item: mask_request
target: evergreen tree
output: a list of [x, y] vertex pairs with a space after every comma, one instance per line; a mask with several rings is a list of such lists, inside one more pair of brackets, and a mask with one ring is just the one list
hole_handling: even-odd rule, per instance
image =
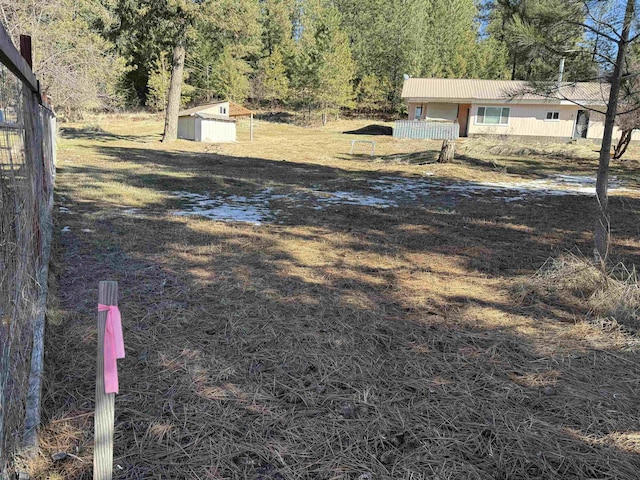
[[305, 2], [304, 7], [304, 15], [302, 25], [302, 34], [299, 42], [295, 65], [294, 83], [300, 100], [307, 109], [320, 108], [324, 113], [334, 112], [343, 107], [353, 107], [354, 91], [353, 84], [355, 73], [355, 63], [352, 57], [347, 35], [340, 29], [341, 20], [339, 11], [334, 7], [323, 2]]
[[280, 54], [286, 57], [290, 57], [294, 48], [293, 39], [293, 24], [296, 7], [295, 0], [260, 0], [260, 22], [262, 29], [262, 34], [263, 56], [269, 56], [273, 54], [276, 49], [280, 50]]
[[557, 78], [558, 66], [561, 58], [566, 58], [565, 79], [572, 81], [592, 79], [596, 74], [590, 44], [584, 34], [584, 29], [578, 24], [586, 18], [580, 2], [561, 0], [496, 0], [488, 5], [490, 21], [488, 31], [491, 37], [502, 43], [508, 52], [511, 75], [511, 79], [548, 81]]
[[150, 72], [147, 86], [148, 90], [147, 99], [147, 106], [157, 112], [166, 110], [170, 79], [170, 72], [168, 60], [168, 56], [166, 52], [161, 52], [159, 58], [155, 61], [152, 69]]
[[364, 0], [357, 2], [346, 0], [334, 0], [343, 17], [343, 27], [348, 33], [357, 67], [357, 78], [363, 78], [370, 74], [384, 80], [389, 89], [384, 96], [392, 99], [395, 106], [400, 109], [403, 104], [400, 95], [404, 73], [414, 76], [437, 76], [459, 78], [502, 78], [505, 74], [506, 53], [504, 48], [496, 48], [496, 42], [479, 38], [478, 10], [473, 0], [454, 0], [447, 2], [436, 0]]
[[245, 100], [250, 94], [249, 78], [253, 71], [252, 60], [260, 53], [261, 43], [261, 27], [259, 21], [260, 10], [258, 0], [209, 0], [204, 5], [205, 9], [195, 26], [196, 38], [187, 61], [187, 69], [190, 75], [190, 84], [196, 87], [195, 101], [230, 98], [240, 102]]
[[284, 58], [280, 51], [279, 46], [276, 46], [270, 55], [260, 61], [259, 67], [260, 75], [260, 84], [262, 88], [262, 98], [270, 102], [272, 106], [278, 102], [282, 103], [288, 98], [289, 90], [289, 80], [284, 62]]
[[370, 74], [364, 76], [360, 81], [358, 85], [357, 96], [357, 103], [359, 107], [365, 111], [372, 112], [378, 110], [384, 110], [388, 107], [387, 103], [388, 103], [387, 93], [390, 89], [387, 79], [381, 79], [374, 75]]
[[249, 81], [248, 76], [250, 69], [247, 63], [242, 59], [237, 57], [234, 53], [232, 47], [228, 46], [223, 49], [222, 54], [218, 57], [217, 61], [213, 66], [212, 86], [217, 98], [221, 99], [230, 100], [241, 103], [249, 96]]

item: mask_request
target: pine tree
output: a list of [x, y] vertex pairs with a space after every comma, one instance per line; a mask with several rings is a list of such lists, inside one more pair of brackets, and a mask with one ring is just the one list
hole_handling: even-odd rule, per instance
[[385, 110], [387, 107], [387, 93], [390, 89], [386, 79], [381, 79], [375, 75], [369, 74], [371, 75], [366, 75], [359, 81], [357, 92], [357, 103], [359, 107], [365, 111], [370, 112], [381, 110]]
[[495, 42], [489, 43], [484, 39], [479, 38], [478, 10], [473, 0], [454, 0], [447, 2], [439, 0], [365, 0], [354, 2], [347, 0], [334, 0], [343, 17], [343, 27], [349, 35], [353, 55], [357, 65], [357, 77], [362, 78], [370, 74], [385, 80], [388, 89], [385, 93], [385, 98], [392, 98], [395, 108], [402, 108], [403, 103], [400, 94], [404, 74], [419, 76], [502, 78], [505, 73], [505, 52], [503, 48], [495, 48]]
[[166, 110], [170, 79], [170, 73], [167, 56], [167, 52], [161, 52], [160, 57], [154, 63], [153, 68], [150, 72], [147, 86], [148, 90], [147, 99], [147, 106], [157, 112]]
[[341, 20], [339, 11], [334, 7], [323, 2], [309, 2], [304, 4], [304, 13], [301, 36], [295, 61], [294, 85], [297, 91], [299, 100], [309, 111], [314, 108], [319, 108], [325, 113], [334, 112], [343, 107], [352, 107], [354, 103], [354, 91], [353, 84], [355, 73], [355, 63], [352, 57], [347, 35], [340, 29]]
[[263, 54], [264, 57], [272, 55], [276, 49], [280, 50], [280, 54], [286, 57], [290, 57], [294, 48], [293, 41], [293, 21], [295, 10], [295, 0], [261, 0], [260, 5], [260, 21], [262, 28], [262, 43], [264, 51]]
[[236, 102], [241, 103], [248, 97], [250, 89], [248, 76], [250, 69], [247, 63], [243, 60], [236, 57], [230, 47], [226, 47], [213, 66], [212, 86], [217, 95], [216, 96], [221, 99], [228, 99]]
[[195, 25], [196, 35], [194, 46], [187, 60], [187, 69], [190, 75], [190, 84], [196, 87], [196, 100], [209, 101], [214, 98], [224, 99], [231, 98], [237, 101], [244, 101], [250, 94], [250, 76], [254, 69], [253, 60], [258, 56], [261, 46], [261, 33], [259, 4], [257, 0], [208, 0], [204, 5], [205, 13]]
[[[570, 81], [587, 80], [594, 77], [596, 73], [588, 42], [584, 34], [584, 30], [579, 24], [585, 17], [580, 2], [561, 0], [497, 0], [489, 6], [489, 21], [488, 31], [491, 37], [502, 43], [508, 52], [511, 75], [511, 79], [548, 81], [556, 78], [560, 59], [566, 56], [565, 78]], [[571, 23], [561, 20], [572, 18]]]
[[278, 102], [282, 103], [287, 100], [289, 93], [289, 81], [283, 56], [280, 51], [279, 46], [276, 46], [270, 55], [260, 61], [259, 68], [261, 73], [260, 82], [263, 91], [261, 97], [270, 102], [272, 107]]

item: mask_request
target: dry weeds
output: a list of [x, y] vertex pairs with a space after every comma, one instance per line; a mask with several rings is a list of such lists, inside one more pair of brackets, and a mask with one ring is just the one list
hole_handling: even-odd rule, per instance
[[586, 309], [589, 316], [599, 323], [608, 322], [613, 326], [622, 325], [636, 332], [640, 326], [640, 286], [635, 267], [628, 268], [622, 263], [615, 265], [609, 271], [603, 272], [591, 261], [585, 257], [573, 254], [567, 254], [560, 257], [547, 260], [534, 276], [518, 286], [517, 291], [520, 301], [530, 303], [541, 300], [547, 303], [555, 303], [560, 302], [572, 305], [578, 311]]

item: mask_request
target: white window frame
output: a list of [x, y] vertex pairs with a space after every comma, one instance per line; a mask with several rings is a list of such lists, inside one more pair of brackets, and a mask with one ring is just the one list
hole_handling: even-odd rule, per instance
[[[416, 105], [414, 109], [414, 120], [422, 120], [422, 119], [424, 112], [424, 106], [422, 105]], [[418, 117], [417, 112], [419, 108], [420, 110], [420, 114]]]
[[[547, 111], [545, 115], [545, 117], [544, 121], [551, 122], [559, 122], [560, 120], [560, 112], [558, 111]], [[548, 118], [549, 114], [553, 115], [552, 116], [552, 118]], [[557, 116], [557, 118], [553, 118], [556, 114]]]
[[226, 108], [227, 107], [220, 107], [220, 112], [221, 114], [225, 114], [227, 113]]
[[[511, 108], [500, 105], [483, 105], [477, 107], [474, 118], [474, 125], [488, 126], [503, 127], [509, 126], [510, 122], [510, 112]], [[506, 108], [507, 111], [507, 123], [499, 123], [495, 124], [491, 123], [485, 123], [484, 118], [487, 108], [501, 108], [500, 116], [500, 120], [504, 116], [503, 113]], [[480, 115], [480, 109], [484, 109], [483, 116], [483, 122], [479, 121]]]

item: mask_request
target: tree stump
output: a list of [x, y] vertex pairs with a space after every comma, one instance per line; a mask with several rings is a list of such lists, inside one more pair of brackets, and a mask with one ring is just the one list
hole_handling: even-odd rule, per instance
[[444, 140], [442, 146], [438, 159], [438, 163], [449, 163], [453, 161], [455, 152], [455, 141], [449, 140]]

